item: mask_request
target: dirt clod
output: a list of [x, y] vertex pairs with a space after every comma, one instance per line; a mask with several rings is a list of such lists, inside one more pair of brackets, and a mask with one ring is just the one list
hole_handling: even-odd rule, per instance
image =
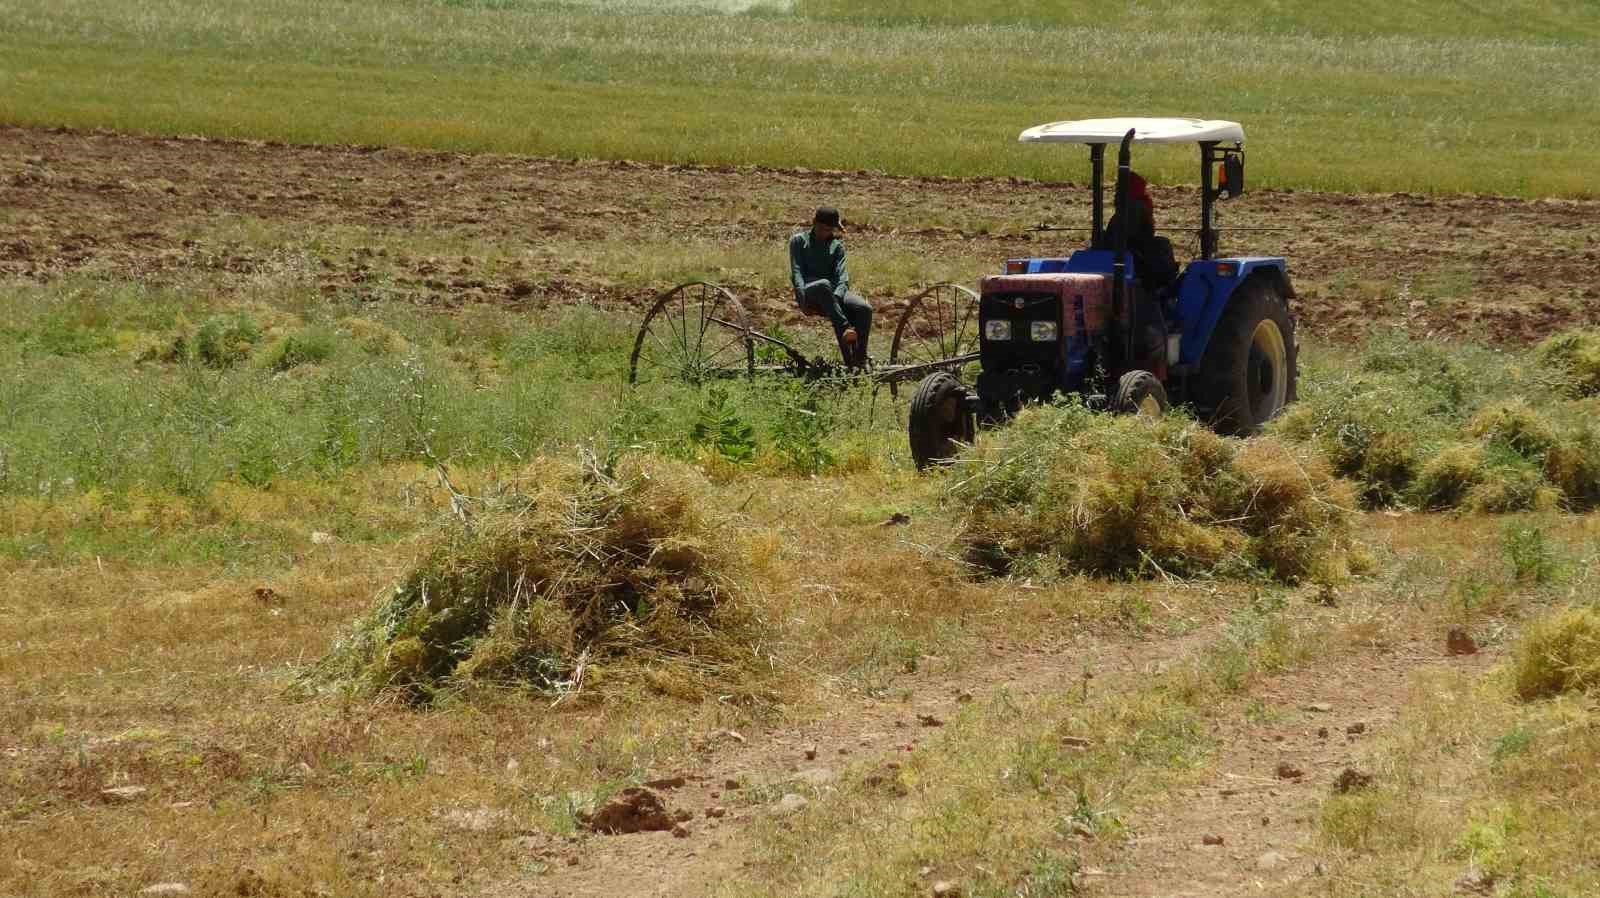
[[919, 723], [925, 727], [939, 727], [944, 725], [944, 721], [936, 716], [929, 714], [919, 714], [918, 719]]
[[714, 819], [723, 818], [726, 814], [726, 809], [721, 806], [713, 806], [705, 809], [705, 817], [709, 819]]
[[959, 885], [946, 881], [938, 881], [932, 885], [931, 894], [936, 898], [958, 898], [962, 894]]
[[1462, 626], [1454, 626], [1448, 632], [1446, 642], [1446, 651], [1449, 656], [1477, 654], [1478, 647], [1472, 636]]
[[816, 746], [812, 745], [805, 748], [803, 752], [804, 758], [807, 760], [815, 760], [818, 754], [818, 750]]
[[1354, 768], [1345, 768], [1335, 780], [1333, 786], [1335, 792], [1341, 794], [1364, 789], [1371, 785], [1372, 778], [1370, 774], [1359, 771]]
[[733, 791], [740, 789], [741, 785], [738, 779], [729, 778], [723, 783], [724, 790]]
[[1346, 727], [1346, 733], [1350, 735], [1360, 735], [1365, 733], [1366, 727], [1364, 723], [1358, 722], [1357, 723], [1353, 723]]
[[1304, 776], [1304, 771], [1288, 762], [1280, 762], [1276, 768], [1276, 774], [1278, 778], [1289, 780], [1298, 780]]
[[674, 823], [662, 799], [648, 788], [630, 787], [615, 796], [584, 822], [591, 831], [604, 834], [623, 834], [647, 831], [662, 831], [671, 829]]
[[686, 838], [690, 835], [690, 831], [686, 825], [680, 822], [672, 826], [671, 833], [675, 838]]
[[1221, 846], [1225, 844], [1225, 840], [1222, 835], [1214, 834], [1207, 834], [1202, 837], [1202, 844], [1207, 845]]
[[675, 776], [648, 781], [643, 784], [648, 788], [659, 790], [669, 790], [683, 787], [687, 781], [683, 775]]

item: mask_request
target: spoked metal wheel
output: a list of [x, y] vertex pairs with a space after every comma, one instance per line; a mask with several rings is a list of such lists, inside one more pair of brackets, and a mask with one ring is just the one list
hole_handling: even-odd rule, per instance
[[643, 320], [630, 358], [629, 384], [675, 380], [698, 385], [709, 381], [754, 374], [754, 348], [746, 312], [733, 294], [721, 286], [704, 282], [690, 282], [676, 287], [659, 296]]
[[[893, 339], [889, 360], [890, 365], [925, 365], [977, 352], [979, 346], [978, 295], [966, 287], [948, 282], [934, 285], [912, 299], [899, 321]], [[899, 397], [897, 381], [891, 380], [889, 384], [892, 395]]]

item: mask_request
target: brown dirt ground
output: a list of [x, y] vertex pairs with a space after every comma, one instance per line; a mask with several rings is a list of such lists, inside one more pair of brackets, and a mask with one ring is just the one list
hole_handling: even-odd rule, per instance
[[[571, 246], [597, 241], [663, 245], [679, 239], [776, 247], [820, 198], [844, 207], [854, 256], [890, 249], [932, 259], [973, 259], [973, 278], [1008, 256], [1065, 253], [1078, 235], [1020, 232], [1030, 223], [1082, 224], [1087, 192], [1080, 187], [1002, 179], [903, 178], [872, 173], [687, 166], [430, 153], [371, 147], [320, 147], [191, 138], [144, 138], [109, 133], [0, 127], [0, 276], [44, 281], [77, 271], [121, 275], [159, 282], [198, 272], [242, 279], [271, 262], [272, 249], [213, 236], [220, 222], [253, 222], [299, 235], [353, 231], [378, 236], [415, 236], [490, 249], [482, 254], [386, 258], [386, 251], [361, 245], [322, 253], [316, 279], [322, 291], [445, 306], [488, 301], [535, 308], [575, 301], [635, 309], [668, 283], [627, 283], [573, 253]], [[1575, 323], [1600, 323], [1600, 202], [1402, 194], [1356, 195], [1262, 189], [1222, 207], [1222, 225], [1286, 230], [1224, 233], [1223, 250], [1285, 255], [1299, 294], [1298, 309], [1310, 333], [1332, 339], [1356, 338], [1374, 326], [1408, 325], [1414, 333], [1523, 342]], [[741, 289], [758, 323], [792, 315], [787, 296], [748, 283]], [[1175, 228], [1194, 217], [1193, 189], [1157, 189], [1161, 221]], [[1193, 252], [1192, 231], [1174, 235], [1180, 257]]]
[[[1128, 838], [1078, 844], [1084, 864], [1074, 883], [1082, 895], [1139, 898], [1222, 898], [1270, 889], [1310, 890], [1324, 873], [1315, 837], [1317, 805], [1345, 769], [1362, 770], [1365, 747], [1394, 721], [1418, 669], [1448, 665], [1481, 674], [1500, 657], [1496, 649], [1469, 656], [1449, 656], [1442, 629], [1323, 658], [1302, 669], [1260, 679], [1215, 716], [1208, 734], [1215, 744], [1207, 778], [1133, 808], [1127, 816]], [[578, 898], [706, 895], [749, 863], [753, 822], [775, 813], [776, 795], [825, 788], [845, 767], [866, 762], [888, 764], [940, 737], [940, 730], [919, 725], [921, 714], [941, 719], [956, 713], [961, 692], [970, 689], [980, 701], [995, 689], [1018, 695], [1076, 689], [1080, 670], [1095, 669], [1094, 689], [1118, 691], [1192, 654], [1218, 635], [1208, 626], [1180, 638], [1156, 641], [1111, 640], [1086, 635], [1048, 648], [993, 646], [988, 660], [955, 676], [926, 676], [904, 681], [904, 698], [850, 702], [807, 726], [744, 734], [711, 733], [694, 769], [658, 772], [684, 781], [660, 790], [671, 809], [691, 812], [687, 839], [664, 832], [624, 836], [523, 837], [514, 848], [548, 860], [550, 873], [493, 884], [482, 895]], [[1239, 725], [1251, 705], [1265, 710], [1259, 723]], [[1280, 777], [1279, 765], [1288, 765], [1301, 776]], [[726, 816], [711, 819], [704, 811], [724, 807]]]

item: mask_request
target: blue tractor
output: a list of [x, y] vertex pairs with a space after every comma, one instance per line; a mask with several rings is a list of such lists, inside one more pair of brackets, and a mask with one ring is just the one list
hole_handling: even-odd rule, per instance
[[[1116, 118], [1048, 123], [1023, 131], [1020, 141], [1087, 144], [1092, 165], [1090, 244], [1066, 257], [1008, 259], [1001, 274], [982, 278], [976, 306], [956, 310], [942, 326], [977, 335], [977, 374], [969, 386], [958, 371], [938, 370], [920, 380], [909, 410], [909, 442], [919, 469], [950, 460], [962, 444], [973, 442], [979, 423], [1001, 423], [1026, 404], [1066, 393], [1081, 394], [1089, 405], [1127, 413], [1160, 414], [1172, 404], [1185, 405], [1222, 433], [1251, 435], [1295, 398], [1297, 373], [1293, 293], [1284, 258], [1260, 256], [1217, 257], [1216, 201], [1241, 195], [1244, 187], [1243, 129], [1235, 122], [1163, 118]], [[1132, 143], [1197, 143], [1200, 151], [1199, 256], [1179, 270], [1168, 242], [1155, 234], [1147, 204], [1131, 193], [1142, 183], [1129, 164]], [[1119, 144], [1112, 219], [1105, 221], [1104, 183], [1106, 146]]]

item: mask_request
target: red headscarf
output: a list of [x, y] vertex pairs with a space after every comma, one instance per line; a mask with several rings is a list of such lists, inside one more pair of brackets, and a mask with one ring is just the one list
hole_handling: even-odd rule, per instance
[[1153, 213], [1154, 209], [1153, 200], [1148, 191], [1147, 182], [1138, 174], [1130, 171], [1128, 183], [1128, 198], [1143, 202], [1153, 224], [1154, 220]]

